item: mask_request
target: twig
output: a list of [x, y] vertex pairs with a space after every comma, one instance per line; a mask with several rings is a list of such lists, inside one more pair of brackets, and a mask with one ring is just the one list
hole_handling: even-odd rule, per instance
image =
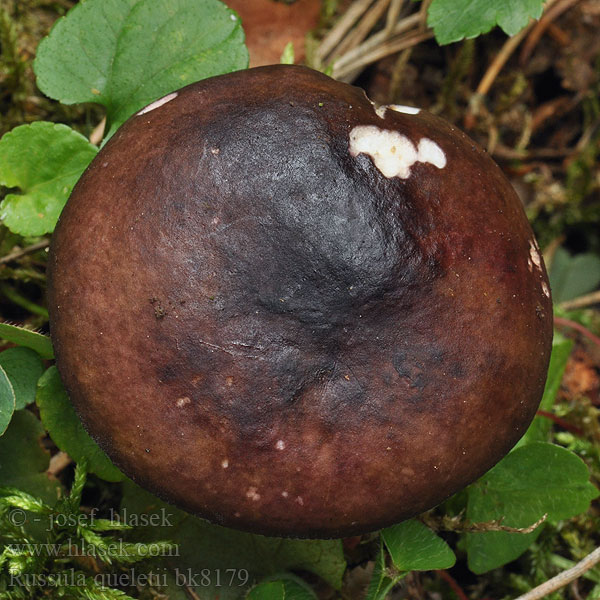
[[502, 524], [502, 518], [486, 522], [471, 523], [462, 519], [462, 513], [454, 517], [442, 517], [441, 520], [427, 514], [421, 515], [421, 519], [427, 526], [436, 531], [439, 530], [452, 531], [464, 533], [467, 532], [472, 533], [495, 532], [501, 531], [502, 532], [527, 534], [532, 532], [544, 522], [547, 518], [549, 514], [545, 514], [532, 525], [525, 527], [513, 527]]
[[91, 143], [95, 145], [99, 145], [103, 138], [107, 120], [105, 116], [94, 129], [91, 134], [89, 139]]
[[566, 327], [574, 329], [589, 339], [594, 343], [600, 347], [600, 338], [592, 333], [584, 326], [574, 321], [564, 318], [555, 316], [554, 321], [555, 325]]
[[49, 240], [43, 239], [41, 241], [31, 245], [19, 250], [15, 251], [0, 258], [0, 264], [5, 264], [15, 260], [27, 254], [46, 248], [49, 244]]
[[573, 148], [542, 148], [526, 150], [520, 150], [508, 147], [498, 143], [494, 146], [493, 154], [500, 158], [510, 160], [547, 160], [563, 158], [573, 153]]
[[192, 600], [201, 600], [200, 597], [189, 585], [185, 585], [184, 587], [186, 592]]
[[587, 556], [571, 568], [566, 570], [523, 595], [520, 596], [514, 600], [538, 600], [563, 587], [578, 578], [597, 564], [600, 560], [600, 547], [594, 550]]
[[[485, 73], [471, 98], [468, 109], [464, 118], [465, 127], [470, 130], [475, 124], [475, 118], [479, 113], [485, 96], [486, 96], [501, 70], [524, 38], [535, 25], [535, 21], [531, 21], [528, 26], [512, 37], [508, 38], [501, 49], [492, 62]], [[548, 0], [545, 8], [546, 12], [557, 0]]]
[[542, 410], [537, 410], [536, 415], [544, 417], [550, 420], [558, 425], [564, 429], [578, 436], [582, 437], [584, 434], [583, 430], [576, 426], [571, 424], [567, 421], [550, 412]]
[[340, 42], [348, 31], [361, 16], [369, 7], [373, 0], [356, 0], [348, 9], [336, 24], [325, 37], [322, 41], [316, 53], [319, 60], [324, 61]]
[[55, 478], [69, 465], [73, 462], [70, 456], [66, 452], [60, 451], [50, 458], [49, 465], [46, 471], [46, 475], [50, 478]]
[[[350, 65], [362, 56], [376, 48], [381, 44], [389, 37], [384, 29], [370, 37], [358, 47], [346, 53], [336, 61], [335, 66], [339, 69]], [[392, 35], [396, 36], [406, 32], [418, 25], [419, 21], [419, 16], [417, 12], [397, 22], [393, 30]]]
[[546, 10], [544, 14], [531, 30], [531, 32], [524, 44], [520, 54], [519, 61], [522, 66], [526, 63], [538, 42], [555, 19], [580, 0], [562, 0], [551, 8]]
[[394, 104], [394, 101], [399, 95], [403, 79], [404, 72], [413, 51], [413, 48], [408, 48], [400, 53], [393, 68], [391, 78], [389, 89], [389, 102]]
[[351, 31], [341, 42], [335, 50], [335, 55], [341, 55], [347, 51], [356, 47], [364, 40], [385, 12], [389, 4], [390, 0], [377, 0], [360, 21], [354, 30]]
[[354, 63], [348, 67], [338, 68], [334, 67], [334, 76], [338, 78], [342, 78], [360, 67], [364, 67], [390, 55], [395, 54], [401, 51], [414, 46], [421, 42], [433, 37], [433, 31], [426, 31], [426, 32], [403, 36], [397, 40], [391, 40], [380, 45], [380, 47], [363, 56]]
[[435, 570], [436, 574], [446, 582], [455, 593], [459, 600], [469, 600], [468, 597], [462, 588], [458, 583], [447, 571], [443, 570]]
[[565, 301], [559, 304], [559, 307], [564, 310], [567, 311], [583, 308], [599, 303], [600, 303], [600, 290], [599, 290], [571, 300]]
[[475, 92], [475, 96], [483, 97], [488, 93], [493, 83], [501, 70], [533, 25], [529, 24], [527, 27], [513, 37], [508, 38], [488, 68], [480, 82]]
[[42, 317], [47, 321], [49, 317], [48, 312], [44, 307], [38, 305], [19, 293], [16, 289], [5, 283], [0, 283], [0, 293], [4, 295], [8, 300], [17, 305], [34, 314]]
[[386, 23], [384, 31], [387, 35], [391, 35], [394, 29], [394, 27], [399, 17], [401, 8], [402, 6], [403, 0], [391, 0], [391, 2], [386, 19]]
[[424, 32], [427, 28], [427, 17], [429, 8], [433, 0], [423, 0], [419, 11], [420, 23], [420, 29]]

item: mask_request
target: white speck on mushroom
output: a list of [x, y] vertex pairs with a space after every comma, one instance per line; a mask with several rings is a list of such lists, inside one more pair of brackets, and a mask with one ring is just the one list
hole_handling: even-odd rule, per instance
[[174, 99], [178, 96], [178, 92], [173, 92], [153, 102], [138, 112], [137, 115], [138, 116], [145, 114], [169, 102]]
[[289, 495], [290, 494], [286, 491], [282, 491], [281, 493], [282, 497], [287, 498]]
[[246, 493], [246, 497], [254, 501], [258, 501], [261, 497], [257, 490], [257, 488], [253, 486], [249, 487]]
[[278, 440], [275, 445], [276, 449], [279, 450], [284, 450], [285, 448], [285, 442], [282, 440]]
[[444, 168], [446, 165], [446, 158], [445, 154], [438, 144], [428, 138], [423, 138], [419, 141], [418, 148], [418, 153], [417, 162], [424, 162], [432, 164], [440, 169]]
[[227, 459], [223, 459], [225, 460], [222, 460], [221, 465], [223, 469], [227, 469], [229, 465], [229, 461]]
[[442, 149], [434, 142], [427, 138], [422, 138], [419, 143], [418, 150], [409, 138], [395, 131], [384, 130], [372, 125], [354, 127], [350, 133], [349, 144], [351, 156], [357, 156], [362, 153], [369, 155], [380, 172], [387, 178], [398, 177], [405, 179], [409, 178], [412, 165], [416, 162], [428, 162], [439, 168], [446, 167], [446, 158]]
[[533, 270], [533, 263], [531, 259], [529, 257], [527, 261], [528, 269], [531, 273]]
[[403, 105], [391, 104], [386, 107], [394, 111], [412, 115], [415, 115], [419, 113], [421, 109], [416, 107], [409, 106]]
[[187, 397], [182, 397], [177, 399], [176, 403], [177, 407], [181, 407], [180, 408], [185, 406], [191, 402], [191, 400], [190, 398], [186, 396]]
[[542, 281], [541, 285], [544, 295], [549, 298], [550, 296], [550, 292], [548, 286], [545, 281]]
[[530, 258], [533, 263], [537, 268], [541, 270], [541, 257], [533, 241], [531, 241], [530, 244]]
[[379, 118], [384, 119], [387, 108], [388, 107], [384, 105], [377, 107], [373, 104], [375, 112]]
[[297, 498], [296, 496], [295, 502], [301, 506], [305, 505], [304, 504], [303, 498], [299, 496]]

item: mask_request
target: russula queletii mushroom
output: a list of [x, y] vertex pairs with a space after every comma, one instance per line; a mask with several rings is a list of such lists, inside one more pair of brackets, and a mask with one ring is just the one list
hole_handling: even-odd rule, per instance
[[53, 237], [49, 266], [49, 308], [58, 368], [86, 428], [119, 467], [136, 482], [179, 507], [223, 525], [266, 534], [307, 537], [343, 536], [377, 529], [429, 509], [483, 474], [505, 455], [527, 429], [541, 398], [552, 343], [551, 300], [543, 261], [519, 199], [496, 164], [467, 135], [427, 112], [401, 106], [375, 107], [361, 90], [301, 66], [270, 66], [203, 80], [159, 99], [129, 119], [98, 154], [73, 191]]

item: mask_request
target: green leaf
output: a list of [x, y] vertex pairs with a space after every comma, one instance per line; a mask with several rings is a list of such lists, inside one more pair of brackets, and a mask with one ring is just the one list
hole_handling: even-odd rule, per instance
[[50, 480], [45, 473], [49, 463], [49, 454], [41, 447], [40, 440], [45, 434], [45, 430], [39, 420], [30, 412], [26, 410], [19, 410], [14, 413], [12, 420], [4, 435], [0, 439], [0, 487], [15, 487], [34, 496], [42, 498], [46, 503], [53, 504], [57, 500], [60, 487], [58, 482]]
[[250, 590], [247, 596], [247, 600], [285, 600], [286, 596], [283, 582], [277, 581], [269, 582], [259, 584]]
[[[551, 520], [566, 519], [586, 511], [592, 499], [598, 496], [598, 491], [589, 481], [588, 469], [581, 459], [570, 451], [549, 443], [535, 442], [514, 450], [477, 482], [468, 488], [467, 518], [474, 523], [488, 522], [502, 519], [502, 525], [521, 528], [530, 526], [547, 513]], [[466, 534], [469, 568], [478, 575], [516, 559], [534, 541], [541, 531], [540, 527], [530, 533], [487, 532]]]
[[50, 338], [37, 332], [33, 331], [7, 323], [0, 323], [0, 338], [7, 340], [20, 346], [29, 348], [37, 352], [43, 359], [54, 359], [54, 354], [52, 344]]
[[288, 42], [285, 47], [283, 52], [280, 58], [280, 64], [294, 64], [295, 60], [295, 56], [294, 47], [292, 42]]
[[7, 374], [0, 364], [0, 436], [6, 431], [14, 412], [16, 403], [15, 398], [15, 392]]
[[268, 578], [260, 583], [263, 584], [269, 582], [281, 583], [284, 588], [284, 594], [285, 600], [317, 600], [317, 596], [310, 586], [301, 578], [290, 573], [285, 573]]
[[542, 13], [544, 0], [433, 0], [428, 11], [428, 25], [433, 28], [436, 39], [440, 45], [458, 41], [465, 38], [473, 38], [488, 32], [498, 24], [510, 37], [517, 33], [528, 24], [530, 18], [539, 18]]
[[9, 187], [19, 187], [22, 194], [10, 193], [0, 202], [0, 217], [10, 230], [24, 236], [39, 236], [52, 231], [75, 183], [97, 152], [97, 148], [88, 142], [86, 138], [66, 125], [43, 122], [36, 122], [17, 127], [2, 137], [0, 141], [0, 184]]
[[311, 588], [301, 579], [289, 575], [280, 581], [284, 584], [285, 600], [317, 600], [317, 596]]
[[47, 95], [64, 103], [93, 102], [105, 105], [112, 132], [131, 115], [154, 100], [195, 81], [248, 67], [248, 57], [241, 22], [236, 13], [217, 0], [89, 0], [78, 4], [63, 18], [58, 20], [47, 38], [40, 43], [34, 65], [38, 86]]
[[446, 542], [425, 525], [415, 519], [411, 519], [385, 529], [381, 533], [384, 542], [397, 569], [403, 571], [445, 569], [452, 567], [456, 561], [456, 557]]
[[[573, 342], [558, 333], [555, 333], [552, 346], [552, 351], [544, 393], [540, 405], [539, 409], [550, 412], [552, 410], [573, 345]], [[548, 441], [549, 436], [552, 425], [551, 421], [547, 418], [542, 416], [536, 416], [527, 431], [516, 446], [518, 447], [536, 441]]]
[[388, 574], [386, 567], [386, 554], [384, 548], [382, 539], [380, 537], [380, 548], [375, 561], [371, 579], [369, 583], [365, 600], [385, 600], [391, 590], [402, 577], [400, 576], [393, 578]]
[[55, 367], [50, 367], [39, 380], [36, 399], [42, 421], [56, 445], [78, 462], [86, 459], [89, 471], [108, 481], [119, 481], [123, 479], [121, 472], [115, 467], [107, 456], [86, 432], [70, 401], [61, 381], [58, 371]]
[[[287, 570], [299, 570], [311, 572], [321, 577], [336, 589], [340, 588], [346, 565], [340, 540], [302, 540], [273, 538], [236, 531], [212, 524], [171, 507], [129, 481], [125, 481], [121, 508], [129, 514], [142, 515], [155, 515], [164, 525], [136, 529], [136, 540], [148, 542], [167, 539], [178, 545], [179, 553], [177, 564], [180, 573], [191, 583], [197, 574], [195, 591], [204, 599], [218, 597], [222, 600], [231, 600], [244, 597], [245, 587], [264, 577], [277, 576]], [[204, 568], [209, 574], [204, 585], [200, 585], [200, 574]], [[220, 573], [220, 586], [216, 585], [216, 574]]]
[[18, 410], [35, 401], [36, 388], [38, 379], [42, 374], [44, 369], [42, 361], [39, 355], [31, 349], [23, 347], [18, 347], [14, 348], [10, 348], [0, 353], [0, 365], [6, 373], [13, 387], [15, 399], [15, 408]]
[[600, 283], [600, 257], [591, 253], [578, 254], [573, 256], [563, 248], [558, 248], [553, 257], [549, 277], [554, 302], [558, 303], [575, 298], [595, 290]]

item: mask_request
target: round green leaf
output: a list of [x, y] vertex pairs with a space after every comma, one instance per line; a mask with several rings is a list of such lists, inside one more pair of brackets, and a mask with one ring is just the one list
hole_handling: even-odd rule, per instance
[[443, 569], [451, 568], [457, 559], [453, 552], [444, 540], [437, 536], [433, 531], [417, 520], [412, 519], [384, 529], [381, 534], [396, 568], [402, 571]]
[[53, 503], [57, 500], [60, 485], [56, 480], [52, 480], [47, 477], [45, 472], [48, 467], [50, 455], [41, 446], [40, 439], [46, 433], [42, 425], [32, 412], [25, 410], [15, 412], [10, 424], [4, 435], [0, 437], [0, 487], [14, 487], [33, 495], [41, 497], [46, 502]]
[[25, 236], [38, 236], [52, 231], [73, 187], [86, 167], [96, 154], [97, 148], [88, 142], [85, 137], [65, 125], [46, 122], [36, 122], [17, 127], [0, 139], [0, 184], [9, 187], [19, 187], [22, 193], [10, 193], [0, 202], [0, 218], [12, 232]]
[[[566, 519], [586, 511], [592, 499], [598, 496], [598, 490], [590, 483], [588, 467], [577, 455], [559, 446], [543, 442], [534, 442], [515, 449], [477, 482], [468, 487], [467, 516], [470, 522], [478, 523], [502, 520], [503, 525], [520, 528], [529, 527], [547, 513], [551, 520]], [[540, 533], [541, 527], [530, 533], [511, 533], [500, 531], [470, 533], [466, 535], [469, 568], [477, 574], [482, 573], [507, 563], [521, 555]]]
[[0, 365], [0, 435], [2, 435], [6, 430], [12, 418], [15, 408], [15, 394], [11, 383], [4, 369]]
[[112, 132], [133, 113], [155, 100], [194, 81], [248, 67], [248, 55], [240, 20], [236, 13], [217, 0], [88, 0], [78, 4], [63, 18], [58, 21], [47, 38], [40, 43], [34, 67], [38, 85], [45, 94], [66, 104], [81, 102], [95, 102], [105, 106]]
[[54, 358], [53, 348], [49, 337], [27, 329], [7, 323], [0, 323], [0, 338], [4, 339], [24, 347], [30, 348], [38, 353], [43, 359], [50, 359]]
[[38, 354], [29, 348], [21, 347], [10, 348], [0, 353], [0, 367], [2, 367], [7, 375], [13, 387], [15, 399], [15, 406], [17, 410], [21, 409], [35, 401], [36, 388], [38, 380], [43, 372], [43, 364]]
[[251, 589], [247, 596], [247, 600], [285, 600], [285, 590], [283, 582], [276, 581], [274, 582], [268, 582], [260, 584]]
[[119, 481], [123, 479], [123, 475], [112, 463], [106, 455], [87, 433], [73, 408], [63, 385], [56, 367], [50, 367], [39, 380], [36, 399], [40, 412], [41, 419], [57, 446], [71, 456], [76, 462], [87, 461], [89, 471], [108, 481]]

